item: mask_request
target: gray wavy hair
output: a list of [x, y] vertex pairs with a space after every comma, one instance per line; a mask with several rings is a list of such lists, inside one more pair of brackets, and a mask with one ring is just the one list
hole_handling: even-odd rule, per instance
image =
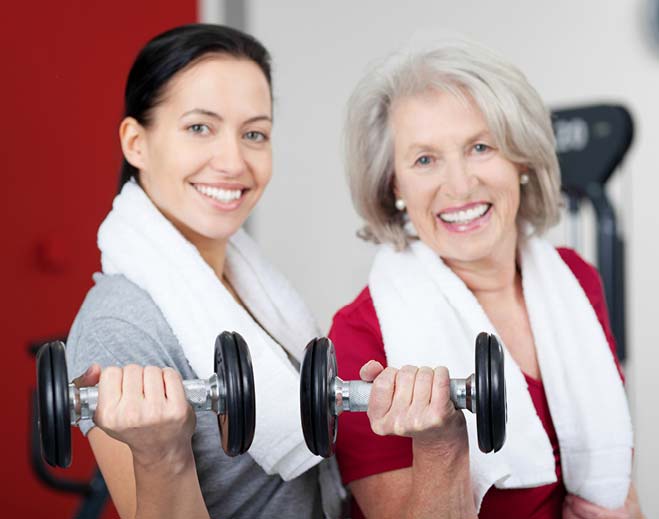
[[393, 189], [394, 167], [394, 150], [389, 118], [392, 105], [399, 98], [423, 94], [429, 90], [440, 90], [473, 100], [482, 113], [498, 148], [506, 158], [528, 170], [529, 182], [521, 192], [517, 220], [518, 226], [525, 222], [531, 225], [535, 234], [541, 234], [557, 223], [560, 217], [560, 175], [550, 115], [539, 95], [517, 68], [489, 50], [475, 44], [461, 41], [448, 44], [429, 50], [395, 54], [369, 72], [358, 84], [348, 102], [345, 132], [345, 152], [346, 168], [353, 204], [366, 225], [357, 233], [361, 238], [378, 243], [391, 243], [398, 249], [404, 248], [412, 238], [405, 230], [405, 215], [396, 209]]

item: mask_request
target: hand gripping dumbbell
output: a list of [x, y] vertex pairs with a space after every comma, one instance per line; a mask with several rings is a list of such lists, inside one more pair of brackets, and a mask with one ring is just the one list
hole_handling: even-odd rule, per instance
[[[211, 411], [217, 414], [222, 446], [227, 455], [234, 456], [246, 452], [252, 443], [255, 427], [255, 395], [253, 371], [249, 351], [244, 340], [238, 333], [225, 331], [216, 338], [213, 364], [214, 372], [208, 380], [184, 380], [183, 384], [186, 397], [196, 412]], [[42, 455], [51, 466], [66, 468], [71, 464], [71, 425], [76, 426], [81, 420], [93, 418], [97, 404], [98, 386], [78, 388], [69, 383], [65, 355], [65, 345], [60, 341], [43, 344], [37, 354], [37, 392], [39, 429]]]
[[[344, 381], [337, 376], [337, 362], [333, 344], [328, 338], [323, 337], [312, 340], [306, 347], [301, 369], [300, 396], [302, 426], [306, 444], [311, 452], [322, 457], [329, 457], [334, 453], [337, 433], [337, 418], [343, 412], [362, 412], [367, 410], [372, 383], [361, 381]], [[483, 332], [476, 338], [475, 359], [475, 373], [464, 379], [450, 379], [450, 397], [456, 409], [466, 409], [476, 414], [478, 442], [481, 451], [487, 453], [501, 449], [505, 440], [507, 419], [506, 390], [504, 374], [504, 357], [502, 347], [494, 335]]]

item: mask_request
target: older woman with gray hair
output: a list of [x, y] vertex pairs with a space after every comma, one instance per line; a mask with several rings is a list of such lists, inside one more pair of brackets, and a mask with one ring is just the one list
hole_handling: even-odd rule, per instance
[[[598, 271], [570, 249], [552, 247], [541, 235], [560, 220], [560, 177], [549, 113], [538, 95], [520, 71], [491, 52], [469, 43], [456, 43], [425, 51], [395, 55], [369, 73], [358, 85], [349, 103], [346, 133], [347, 169], [354, 206], [366, 223], [359, 236], [379, 244], [367, 286], [354, 301], [336, 313], [330, 335], [335, 344], [340, 378], [374, 381], [367, 414], [347, 414], [340, 419], [337, 452], [342, 474], [356, 501], [352, 516], [387, 517], [573, 518], [641, 516], [631, 483], [632, 429], [620, 366], [617, 360]], [[454, 410], [449, 401], [448, 376], [463, 377], [473, 371], [474, 339], [481, 330], [496, 334], [504, 345], [508, 414], [507, 439], [500, 452], [484, 454], [477, 449], [475, 418]], [[411, 366], [446, 366], [438, 369]]]

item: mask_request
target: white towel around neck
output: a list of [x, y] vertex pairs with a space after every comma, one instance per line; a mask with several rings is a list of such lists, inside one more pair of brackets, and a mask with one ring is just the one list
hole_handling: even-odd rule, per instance
[[[520, 249], [523, 291], [532, 329], [545, 390], [560, 446], [563, 480], [568, 491], [601, 506], [615, 508], [623, 505], [630, 483], [633, 436], [626, 396], [605, 336], [595, 313], [579, 283], [553, 246], [540, 238], [529, 237]], [[452, 377], [463, 378], [474, 371], [475, 338], [480, 331], [497, 332], [474, 295], [438, 255], [420, 241], [416, 241], [400, 253], [387, 245], [380, 245], [369, 277], [369, 287], [382, 332], [387, 362], [396, 368], [405, 365], [447, 366]], [[504, 346], [508, 415], [506, 443], [498, 453], [483, 454], [478, 448], [475, 416], [466, 411], [470, 448], [470, 465], [475, 502], [479, 509], [484, 495], [492, 485], [503, 489], [532, 487], [556, 482], [555, 466], [551, 445], [531, 400], [524, 375]]]
[[235, 301], [197, 250], [158, 210], [135, 182], [128, 182], [113, 202], [113, 208], [99, 229], [98, 238], [103, 270], [105, 274], [122, 274], [147, 292], [162, 312], [182, 347], [191, 367], [199, 378], [207, 378], [213, 372], [213, 353], [216, 336], [224, 330], [235, 331], [241, 334], [247, 342], [253, 363], [256, 395], [256, 431], [249, 455], [269, 474], [279, 474], [285, 481], [296, 477], [322, 460], [307, 449], [301, 430], [299, 398], [299, 374], [291, 363], [286, 352], [300, 363], [306, 343], [319, 333], [310, 311], [285, 279], [264, 259], [257, 246], [242, 229], [229, 240], [226, 255], [225, 274], [242, 300], [263, 328], [257, 324], [247, 311]]

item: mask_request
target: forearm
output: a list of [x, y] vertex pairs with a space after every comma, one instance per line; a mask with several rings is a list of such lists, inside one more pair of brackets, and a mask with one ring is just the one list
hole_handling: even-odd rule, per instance
[[196, 471], [194, 458], [191, 447], [188, 454], [179, 459], [164, 459], [154, 463], [144, 464], [134, 460], [134, 468], [136, 488], [136, 519], [161, 519], [186, 517], [192, 519], [201, 518], [208, 519], [209, 515], [202, 495]]
[[441, 445], [427, 445], [414, 441], [413, 447], [412, 486], [406, 509], [407, 516], [411, 518], [440, 517], [450, 519], [472, 519], [477, 517], [472, 491], [469, 469], [469, 455], [467, 446]]

